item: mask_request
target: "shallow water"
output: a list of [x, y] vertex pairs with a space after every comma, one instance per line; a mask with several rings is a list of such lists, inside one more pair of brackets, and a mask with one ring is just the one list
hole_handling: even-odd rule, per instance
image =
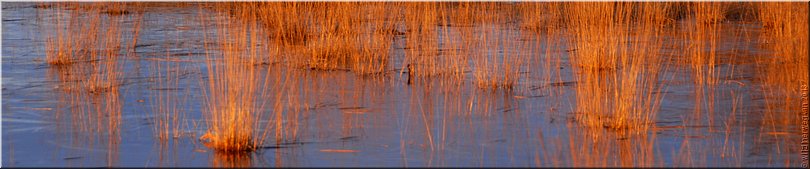
[[[198, 17], [201, 9], [194, 6], [147, 7], [134, 54], [119, 60], [123, 79], [119, 94], [78, 96], [60, 89], [65, 86], [58, 69], [45, 63], [44, 21], [37, 21], [58, 9], [38, 9], [31, 3], [3, 3], [2, 60], [2, 165], [19, 167], [45, 166], [96, 167], [110, 166], [147, 167], [164, 166], [204, 167], [215, 166], [293, 167], [343, 166], [402, 166], [409, 167], [432, 166], [506, 167], [557, 166], [764, 166], [773, 167], [796, 166], [800, 163], [797, 142], [799, 126], [781, 126], [767, 122], [765, 104], [756, 57], [771, 57], [757, 39], [760, 27], [744, 23], [724, 23], [721, 44], [717, 49], [721, 62], [716, 68], [721, 72], [720, 82], [715, 89], [715, 121], [684, 122], [695, 111], [694, 85], [688, 65], [674, 64], [664, 72], [660, 82], [666, 84], [660, 109], [652, 131], [639, 135], [623, 135], [609, 130], [584, 127], [573, 121], [576, 84], [564, 45], [552, 54], [561, 56], [561, 75], [549, 81], [542, 79], [544, 62], [534, 62], [522, 69], [525, 73], [514, 90], [476, 88], [470, 75], [462, 82], [440, 78], [423, 79], [409, 85], [407, 75], [399, 74], [405, 52], [405, 35], [396, 35], [391, 51], [393, 63], [391, 73], [381, 78], [359, 76], [347, 71], [322, 71], [298, 69], [272, 64], [261, 67], [278, 80], [284, 79], [289, 85], [272, 89], [283, 99], [269, 98], [283, 107], [282, 138], [268, 139], [275, 143], [254, 153], [230, 154], [216, 152], [202, 145], [197, 138], [205, 132], [201, 81], [208, 78], [204, 61], [205, 45], [204, 34], [213, 34], [213, 25], [218, 18], [211, 16]], [[153, 96], [157, 91], [185, 97], [186, 118], [181, 137], [163, 142], [155, 138], [153, 132]], [[158, 63], [178, 63], [181, 74], [177, 90], [154, 87], [160, 77], [153, 71]], [[520, 30], [500, 27], [510, 36], [497, 36], [527, 46], [543, 46], [545, 37]], [[110, 104], [110, 100], [120, 101], [120, 124], [110, 124], [110, 116], [87, 116], [93, 107]], [[133, 15], [122, 15], [122, 32], [131, 32]], [[671, 61], [684, 58], [676, 45], [668, 57]], [[525, 53], [544, 59], [546, 55], [529, 47]], [[667, 38], [672, 42], [685, 41], [676, 36]], [[450, 26], [448, 32], [467, 28]], [[131, 42], [131, 35], [125, 35], [121, 41]], [[490, 27], [478, 25], [473, 27], [481, 31]], [[259, 119], [262, 124], [272, 122], [268, 119]], [[734, 32], [744, 32], [744, 36], [735, 36]]]

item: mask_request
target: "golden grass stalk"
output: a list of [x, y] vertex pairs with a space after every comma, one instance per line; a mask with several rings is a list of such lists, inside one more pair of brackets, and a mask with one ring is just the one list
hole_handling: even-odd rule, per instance
[[311, 29], [314, 29], [314, 37], [312, 41], [308, 41], [307, 46], [307, 53], [302, 59], [306, 60], [304, 66], [313, 69], [331, 70], [340, 69], [347, 69], [352, 62], [352, 58], [356, 56], [359, 49], [359, 36], [360, 30], [356, 30], [351, 26], [346, 25], [359, 25], [359, 19], [356, 15], [359, 10], [359, 6], [349, 3], [316, 3], [311, 5], [311, 9], [326, 9], [316, 12], [312, 20], [314, 23]]
[[[186, 120], [187, 102], [190, 92], [181, 86], [181, 79], [189, 72], [186, 66], [183, 62], [177, 61], [170, 61], [179, 58], [171, 58], [170, 48], [175, 48], [180, 46], [171, 46], [167, 44], [165, 54], [167, 60], [157, 60], [153, 62], [149, 68], [152, 73], [154, 84], [150, 89], [151, 91], [149, 100], [152, 107], [151, 113], [153, 122], [153, 131], [154, 137], [158, 139], [159, 148], [163, 150], [169, 139], [175, 139], [183, 136], [183, 127], [189, 126]], [[177, 38], [174, 44], [179, 44], [180, 40], [178, 36]], [[130, 54], [135, 54], [134, 50], [129, 49]], [[137, 41], [137, 34], [132, 38]], [[139, 24], [136, 20], [136, 29]], [[134, 40], [131, 47], [134, 47]], [[140, 13], [138, 17], [143, 17]]]
[[70, 29], [70, 25], [64, 25], [66, 24], [64, 20], [66, 19], [65, 14], [60, 13], [56, 13], [52, 19], [51, 23], [53, 23], [55, 28], [51, 32], [50, 37], [47, 38], [45, 42], [46, 48], [46, 60], [49, 64], [56, 65], [67, 64], [71, 62], [71, 58], [73, 55], [73, 49], [74, 49], [72, 41], [67, 41], [72, 38], [66, 37], [74, 34], [68, 33]]

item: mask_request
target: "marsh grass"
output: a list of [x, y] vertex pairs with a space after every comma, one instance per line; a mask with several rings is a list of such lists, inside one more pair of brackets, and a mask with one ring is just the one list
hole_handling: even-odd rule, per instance
[[122, 18], [117, 16], [107, 17], [107, 22], [104, 24], [101, 42], [103, 42], [98, 48], [99, 52], [91, 52], [90, 56], [99, 61], [90, 63], [93, 68], [93, 74], [88, 81], [88, 86], [91, 93], [98, 93], [115, 90], [121, 85], [121, 81], [120, 63], [119, 61], [121, 53], [121, 41], [123, 33], [120, 30]]
[[[46, 41], [46, 60], [50, 65], [48, 78], [55, 78], [57, 87], [55, 92], [59, 101], [57, 105], [59, 109], [55, 115], [55, 120], [66, 120], [65, 124], [56, 128], [64, 129], [68, 135], [69, 144], [78, 147], [96, 148], [101, 144], [106, 150], [104, 157], [108, 166], [113, 166], [117, 165], [121, 131], [122, 113], [123, 105], [119, 88], [122, 78], [119, 58], [121, 33], [119, 28], [121, 21], [119, 17], [102, 17], [96, 12], [99, 8], [94, 5], [66, 3], [57, 3], [52, 9], [56, 12], [54, 19], [65, 19], [54, 22], [54, 27], [44, 27], [52, 30]], [[87, 11], [71, 11], [65, 9], [79, 5], [87, 5], [82, 9]]]
[[48, 4], [49, 8], [38, 8], [46, 14], [53, 15], [47, 21], [46, 27], [47, 31], [45, 43], [46, 53], [46, 62], [52, 65], [65, 65], [80, 62], [93, 61], [98, 58], [92, 58], [101, 50], [113, 50], [119, 48], [107, 45], [120, 45], [119, 42], [112, 42], [121, 38], [120, 36], [118, 19], [113, 20], [113, 18], [120, 18], [120, 15], [129, 9], [127, 4], [118, 2], [112, 3], [87, 3], [65, 2]]
[[551, 85], [556, 83], [563, 82], [563, 54], [576, 51], [569, 49], [563, 49], [566, 43], [564, 29], [565, 25], [563, 21], [564, 17], [563, 9], [564, 3], [552, 2], [547, 3], [525, 3], [519, 4], [518, 9], [520, 12], [520, 27], [528, 32], [524, 36], [536, 38], [537, 43], [530, 46], [535, 48], [529, 51], [535, 56], [527, 57], [530, 66], [528, 70], [530, 77], [539, 77], [540, 82], [531, 89], [545, 89], [540, 91], [556, 97], [563, 93], [563, 86], [557, 86]]
[[790, 135], [780, 135], [781, 132], [798, 132], [799, 128], [794, 126], [800, 126], [802, 122], [800, 101], [801, 91], [801, 85], [807, 85], [808, 64], [808, 8], [804, 3], [782, 2], [764, 2], [759, 4], [758, 12], [760, 21], [764, 28], [761, 38], [762, 46], [766, 49], [773, 52], [772, 57], [757, 57], [757, 72], [762, 76], [757, 80], [761, 83], [760, 87], [764, 101], [763, 105], [765, 110], [760, 117], [759, 131], [754, 146], [770, 145], [769, 149], [777, 152], [772, 158], [785, 159], [781, 161], [769, 161], [769, 165], [775, 165], [772, 163], [781, 163], [786, 166], [795, 165], [799, 162], [789, 156], [800, 150], [796, 147], [791, 145], [799, 144], [797, 139]]
[[[315, 2], [300, 3], [231, 3], [213, 8], [227, 13], [241, 20], [256, 20], [268, 35], [267, 43], [274, 45], [283, 61], [290, 66], [312, 70], [339, 71], [351, 71], [362, 76], [370, 75], [375, 76], [384, 75], [391, 70], [390, 55], [394, 37], [405, 34], [405, 60], [400, 70], [407, 71], [410, 76], [423, 77], [445, 76], [461, 80], [469, 70], [471, 55], [475, 54], [470, 46], [477, 42], [473, 38], [481, 33], [462, 29], [479, 24], [498, 24], [516, 17], [509, 17], [512, 6], [500, 3], [359, 3], [352, 2], [328, 3]], [[512, 86], [517, 77], [509, 73], [502, 75], [493, 72], [488, 87]], [[520, 67], [511, 63], [520, 59], [504, 59], [510, 62], [486, 62], [498, 69], [503, 66]], [[512, 68], [507, 72], [514, 72]]]
[[807, 10], [806, 5], [799, 5], [796, 3], [761, 3], [759, 10], [760, 19], [765, 29], [761, 39], [764, 44], [764, 48], [768, 49], [774, 52], [771, 58], [760, 57], [759, 62], [759, 72], [763, 74], [762, 82], [763, 86], [763, 93], [766, 99], [766, 109], [770, 112], [765, 119], [771, 119], [778, 124], [799, 124], [799, 104], [788, 104], [790, 103], [799, 103], [798, 97], [800, 92], [800, 85], [808, 83], [807, 74], [808, 50], [807, 45], [801, 45], [808, 43]]
[[408, 3], [404, 5], [404, 24], [406, 28], [405, 34], [406, 38], [405, 60], [406, 64], [403, 64], [403, 70], [408, 70], [409, 75], [420, 77], [426, 77], [435, 76], [444, 73], [440, 68], [438, 61], [438, 41], [437, 37], [438, 31], [436, 27], [439, 22], [438, 14], [439, 16], [438, 5], [435, 3]]
[[100, 14], [93, 11], [101, 10], [94, 4], [87, 9], [91, 12], [85, 12], [77, 10], [67, 10], [65, 9], [81, 5], [77, 3], [56, 3], [54, 8], [42, 10], [47, 12], [53, 11], [45, 14], [53, 14], [47, 22], [53, 23], [46, 28], [48, 33], [45, 43], [46, 61], [52, 65], [64, 65], [82, 61], [86, 61], [90, 60], [90, 54], [94, 49], [98, 38], [99, 26], [101, 21]]
[[690, 60], [689, 64], [692, 70], [692, 76], [694, 81], [695, 95], [694, 113], [692, 117], [697, 121], [701, 121], [697, 119], [705, 119], [709, 126], [714, 126], [715, 114], [716, 90], [720, 76], [719, 69], [717, 69], [719, 60], [717, 51], [719, 50], [720, 36], [723, 24], [721, 23], [725, 18], [725, 12], [727, 5], [723, 3], [698, 2], [689, 5], [689, 10], [691, 13], [691, 17], [694, 21], [686, 25], [693, 29], [684, 34], [685, 38], [689, 40], [686, 47]]
[[120, 27], [123, 19], [119, 16], [103, 16], [98, 11], [106, 9], [124, 8], [120, 5], [104, 6], [104, 3], [92, 3], [88, 4], [78, 3], [55, 3], [52, 8], [42, 10], [43, 14], [52, 15], [49, 20], [51, 24], [47, 24], [43, 28], [47, 30], [45, 44], [46, 62], [55, 67], [71, 67], [59, 69], [67, 72], [62, 73], [85, 77], [76, 79], [77, 85], [69, 85], [62, 89], [71, 90], [85, 90], [90, 93], [97, 94], [116, 90], [120, 84], [121, 74], [118, 70], [120, 66], [119, 58], [121, 54], [121, 41], [123, 34]]
[[258, 121], [265, 116], [264, 101], [268, 86], [265, 75], [256, 64], [258, 60], [263, 59], [261, 54], [267, 51], [257, 44], [260, 44], [259, 38], [264, 36], [255, 20], [245, 19], [247, 20], [221, 20], [216, 23], [218, 50], [222, 53], [215, 53], [206, 46], [206, 73], [209, 77], [202, 81], [204, 88], [203, 93], [205, 97], [203, 106], [203, 115], [206, 120], [207, 132], [199, 138], [204, 141], [207, 146], [218, 151], [229, 152], [236, 152], [253, 151], [263, 143], [266, 134], [261, 134], [268, 132]]
[[[187, 83], [183, 80], [195, 72], [188, 69], [188, 63], [176, 60], [170, 51], [175, 48], [179, 48], [181, 46], [173, 46], [168, 44], [180, 44], [180, 36], [179, 32], [176, 36], [175, 43], [168, 43], [165, 45], [165, 54], [166, 60], [153, 60], [149, 66], [149, 70], [151, 77], [150, 81], [152, 81], [148, 100], [151, 106], [151, 112], [154, 138], [158, 138], [161, 150], [168, 145], [168, 140], [177, 139], [185, 135], [184, 130], [191, 125], [187, 121], [189, 106], [189, 99], [191, 92], [189, 87], [184, 87]], [[135, 54], [134, 49], [132, 50], [127, 50], [128, 54]], [[141, 23], [137, 19], [134, 25], [139, 26]], [[168, 32], [165, 36], [169, 37]], [[133, 38], [138, 38], [134, 35]]]
[[[236, 3], [230, 5], [238, 7], [240, 15], [239, 19], [252, 19], [258, 21], [269, 35], [268, 41], [289, 52], [283, 53], [285, 60], [292, 66], [306, 69], [331, 71], [336, 70], [351, 71], [362, 75], [377, 74], [382, 74], [389, 69], [389, 50], [396, 32], [394, 28], [395, 24], [387, 18], [396, 17], [397, 13], [392, 4], [382, 3], [366, 3], [344, 2], [330, 3], [316, 2], [304, 3]], [[219, 6], [220, 10], [231, 10]]]
[[[778, 57], [761, 57], [757, 60], [767, 112], [762, 115], [761, 127], [764, 134], [789, 130], [799, 122], [798, 105], [785, 103], [797, 102], [796, 93], [807, 72], [807, 6], [785, 3], [761, 3], [756, 8], [718, 3], [575, 2], [571, 3], [447, 3], [267, 2], [219, 3], [211, 8], [219, 19], [216, 24], [216, 38], [205, 37], [205, 66], [201, 84], [204, 93], [202, 111], [206, 129], [200, 139], [214, 151], [213, 166], [240, 167], [252, 165], [249, 152], [262, 147], [266, 140], [275, 137], [276, 144], [300, 141], [308, 129], [300, 119], [310, 116], [313, 98], [307, 95], [321, 91], [305, 89], [312, 74], [345, 71], [361, 77], [383, 77], [396, 66], [411, 76], [427, 81], [411, 93], [411, 125], [401, 131], [403, 156], [406, 136], [418, 129], [422, 148], [430, 151], [429, 155], [442, 154], [450, 144], [453, 132], [447, 125], [479, 125], [456, 123], [451, 118], [476, 116], [491, 117], [493, 113], [472, 114], [475, 108], [490, 110], [495, 104], [489, 97], [503, 97], [504, 105], [521, 96], [511, 95], [525, 76], [540, 76], [542, 83], [563, 83], [565, 58], [569, 55], [574, 75], [575, 121], [585, 127], [568, 136], [569, 147], [571, 166], [661, 166], [664, 160], [655, 158], [655, 125], [664, 91], [663, 74], [670, 66], [662, 52], [668, 28], [682, 26], [689, 30], [680, 37], [686, 41], [684, 65], [691, 71], [695, 92], [695, 121], [707, 120], [709, 126], [722, 123], [726, 134], [720, 153], [742, 159], [745, 143], [735, 151], [731, 134], [736, 128], [745, 133], [745, 120], [735, 119], [741, 99], [733, 93], [731, 119], [715, 120], [715, 88], [720, 82], [718, 51], [723, 23], [754, 8], [763, 28], [764, 47]], [[108, 113], [57, 114], [80, 121], [72, 127], [88, 131], [108, 129], [109, 136], [119, 136], [121, 102], [117, 99], [122, 82], [120, 54], [123, 48], [134, 55], [141, 23], [137, 18], [131, 44], [123, 45], [121, 16], [142, 17], [142, 7], [120, 3], [81, 4], [77, 3], [57, 3], [42, 10], [62, 9], [49, 19], [53, 23], [46, 40], [46, 60], [60, 77], [62, 92], [81, 93], [61, 96], [61, 101], [106, 103], [96, 107], [68, 106], [75, 112], [104, 112]], [[156, 137], [161, 140], [177, 137], [185, 119], [185, 97], [169, 90], [155, 90], [152, 99]], [[155, 86], [160, 89], [179, 88], [182, 64], [178, 62], [156, 62], [152, 71], [158, 74]], [[438, 111], [435, 104], [461, 97], [467, 79], [476, 87], [487, 89], [507, 89], [504, 93], [448, 103], [456, 114]], [[712, 153], [691, 153], [691, 151], [717, 145], [698, 145], [684, 136], [682, 165], [698, 164]], [[349, 136], [363, 127], [364, 119], [351, 112], [343, 114], [342, 135]], [[457, 94], [434, 101], [432, 90], [437, 79], [441, 85], [439, 91]], [[557, 166], [568, 164], [560, 157], [539, 157], [535, 161], [545, 161]], [[397, 38], [404, 40], [403, 56], [392, 55]], [[362, 96], [351, 97], [341, 90], [338, 98], [363, 102]], [[564, 87], [556, 86], [555, 99], [562, 100]], [[520, 38], [546, 42], [535, 47]], [[346, 79], [338, 79], [341, 89], [352, 82]], [[296, 69], [277, 69], [276, 64]], [[491, 124], [481, 124], [490, 133]], [[793, 151], [780, 145], [779, 150]], [[208, 46], [212, 38], [216, 46]], [[743, 133], [738, 140], [746, 141]]]
[[529, 31], [538, 33], [543, 32], [548, 32], [552, 30], [559, 30], [564, 26], [562, 21], [564, 13], [561, 10], [564, 3], [554, 2], [550, 2], [546, 3], [522, 3], [518, 5], [517, 9], [520, 15], [520, 27]]
[[152, 112], [155, 137], [163, 141], [175, 138], [182, 137], [183, 127], [186, 127], [185, 121], [187, 112], [186, 104], [188, 99], [189, 93], [187, 89], [181, 88], [180, 84], [181, 78], [185, 69], [183, 64], [179, 62], [170, 63], [172, 62], [163, 63], [155, 62], [151, 67], [156, 74], [155, 84], [151, 96], [150, 102], [152, 106]]
[[586, 127], [580, 128], [568, 123], [567, 128], [581, 130], [584, 132], [577, 132], [569, 133], [567, 137], [562, 138], [561, 142], [569, 142], [566, 152], [571, 154], [568, 158], [550, 159], [554, 161], [558, 161], [556, 166], [575, 167], [648, 167], [663, 166], [664, 159], [657, 158], [659, 155], [655, 153], [656, 138], [659, 136], [655, 133], [636, 135], [623, 134], [615, 132], [610, 132], [603, 130], [596, 130]]
[[474, 82], [478, 87], [488, 89], [495, 89], [499, 88], [508, 89], [513, 89], [520, 77], [520, 71], [525, 65], [527, 61], [525, 50], [525, 44], [511, 40], [515, 37], [519, 37], [518, 33], [496, 26], [485, 27], [480, 32], [482, 39], [478, 39], [477, 48], [483, 50], [473, 50], [473, 64], [475, 68], [473, 71]]
[[[661, 26], [669, 4], [665, 3], [586, 3], [567, 3], [565, 8], [572, 12], [566, 13], [568, 28], [573, 30], [574, 45], [577, 50], [572, 57], [572, 61], [578, 83], [576, 87], [577, 119], [587, 126], [601, 127], [636, 133], [647, 131], [654, 121], [660, 105], [662, 87], [659, 82], [659, 72], [669, 66], [661, 63], [660, 50], [663, 44], [660, 36], [663, 31]], [[613, 36], [601, 36], [608, 34]]]
[[[206, 65], [210, 66], [208, 71], [209, 79], [207, 84], [206, 115], [206, 119], [209, 119], [207, 133], [200, 138], [206, 140], [210, 140], [210, 147], [220, 150], [231, 151], [243, 151], [253, 149], [255, 144], [253, 134], [254, 129], [256, 122], [253, 115], [259, 113], [255, 103], [256, 96], [254, 96], [254, 92], [258, 89], [256, 82], [258, 82], [256, 71], [252, 66], [245, 64], [238, 53], [228, 53], [221, 56], [223, 63], [213, 63], [213, 58], [207, 59]], [[236, 52], [242, 52], [237, 50], [241, 50], [225, 44], [223, 51], [232, 50]]]

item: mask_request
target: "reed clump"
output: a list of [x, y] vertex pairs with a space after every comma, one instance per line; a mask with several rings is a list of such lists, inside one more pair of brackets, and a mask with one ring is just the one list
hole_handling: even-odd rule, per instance
[[98, 61], [90, 63], [93, 70], [93, 74], [88, 81], [88, 86], [91, 93], [100, 93], [115, 90], [120, 86], [121, 74], [120, 70], [121, 64], [119, 61], [122, 49], [121, 41], [123, 34], [121, 31], [121, 25], [122, 19], [118, 16], [111, 16], [113, 17], [108, 17], [102, 28], [102, 35], [100, 40], [101, 44], [97, 48], [101, 51], [96, 52], [94, 49], [90, 54], [90, 56]]
[[[118, 42], [112, 42], [113, 38], [120, 38], [119, 23], [114, 23], [118, 14], [124, 12], [112, 12], [109, 17], [103, 17], [102, 14], [110, 14], [104, 11], [126, 11], [129, 4], [117, 2], [115, 3], [83, 3], [68, 2], [64, 3], [57, 3], [47, 4], [48, 8], [38, 8], [38, 10], [49, 12], [48, 24], [44, 27], [47, 31], [45, 43], [46, 53], [46, 62], [52, 65], [66, 65], [78, 62], [83, 62], [94, 61], [99, 58], [93, 58], [104, 50], [113, 50], [118, 49]], [[117, 35], [114, 37], [108, 37], [103, 35]]]
[[125, 4], [87, 3], [54, 3], [52, 8], [40, 9], [46, 14], [50, 15], [49, 22], [42, 27], [47, 30], [45, 44], [46, 62], [55, 67], [72, 67], [60, 69], [68, 71], [62, 73], [85, 77], [75, 80], [76, 84], [62, 89], [71, 90], [84, 90], [92, 94], [99, 94], [117, 90], [121, 80], [120, 63], [119, 59], [123, 48], [121, 42], [124, 34], [121, 29], [123, 21], [122, 16], [114, 16], [102, 17], [100, 11], [104, 9], [111, 9], [124, 8]]
[[[205, 99], [204, 100], [203, 114], [206, 120], [207, 130], [200, 138], [207, 146], [218, 151], [227, 152], [237, 152], [252, 151], [262, 144], [264, 139], [262, 132], [269, 132], [259, 125], [264, 113], [263, 105], [264, 95], [268, 87], [260, 67], [256, 66], [256, 61], [262, 58], [266, 48], [262, 47], [259, 38], [266, 36], [259, 28], [255, 19], [235, 20], [224, 19], [216, 22], [218, 50], [221, 53], [215, 53], [206, 46], [206, 64], [208, 78], [203, 81]], [[222, 17], [228, 17], [222, 13], [216, 13]]]
[[727, 5], [723, 3], [709, 2], [697, 2], [689, 4], [688, 9], [691, 15], [688, 17], [695, 21], [686, 23], [687, 28], [692, 29], [684, 34], [684, 39], [690, 40], [686, 42], [686, 53], [689, 57], [688, 64], [692, 71], [692, 75], [694, 83], [695, 100], [693, 118], [700, 119], [706, 119], [710, 126], [714, 124], [715, 106], [715, 91], [718, 84], [719, 76], [719, 71], [717, 68], [719, 58], [717, 53], [720, 42], [720, 32], [723, 26], [721, 21], [725, 20], [725, 13]]
[[438, 32], [436, 28], [439, 22], [438, 16], [439, 14], [437, 3], [416, 2], [404, 4], [404, 24], [406, 28], [405, 34], [406, 38], [405, 60], [406, 64], [403, 64], [403, 71], [407, 66], [408, 74], [418, 77], [424, 77], [435, 76], [444, 73], [440, 68], [443, 67], [438, 63], [438, 41], [437, 36]]
[[555, 2], [539, 3], [522, 3], [517, 6], [520, 16], [520, 27], [527, 30], [531, 32], [541, 32], [546, 33], [552, 30], [559, 30], [564, 26], [563, 21], [563, 14], [562, 7], [564, 3]]
[[526, 57], [524, 44], [510, 40], [510, 37], [516, 37], [517, 33], [511, 32], [498, 26], [486, 27], [480, 32], [482, 39], [477, 40], [479, 50], [474, 50], [471, 52], [473, 56], [473, 64], [475, 68], [473, 71], [474, 82], [478, 87], [483, 88], [494, 89], [501, 88], [510, 90], [514, 88], [520, 77], [520, 71], [526, 62], [528, 58]]
[[[472, 31], [462, 31], [461, 41], [456, 41], [457, 34], [453, 30], [480, 24], [501, 24], [503, 19], [514, 19], [508, 16], [512, 5], [500, 3], [346, 3], [324, 3], [318, 2], [296, 3], [274, 3], [236, 3], [215, 7], [217, 10], [229, 12], [240, 19], [255, 18], [268, 34], [268, 42], [279, 48], [281, 57], [289, 66], [315, 70], [340, 70], [351, 71], [361, 75], [381, 75], [390, 69], [390, 51], [396, 36], [405, 34], [405, 60], [402, 66], [402, 70], [418, 77], [443, 76], [452, 76], [462, 80], [469, 64], [469, 59], [473, 49], [468, 46], [475, 42], [466, 40], [477, 34]], [[509, 80], [513, 77], [502, 77]]]
[[120, 58], [122, 33], [120, 28], [123, 21], [120, 17], [101, 17], [100, 9], [103, 4], [61, 3], [54, 3], [51, 8], [39, 8], [47, 15], [52, 16], [50, 24], [43, 24], [46, 33], [46, 62], [51, 65], [49, 72], [59, 75], [57, 81], [58, 85], [56, 93], [59, 100], [57, 107], [67, 107], [68, 113], [57, 111], [56, 120], [69, 120], [68, 126], [60, 126], [57, 128], [70, 130], [64, 133], [89, 133], [89, 135], [72, 135], [71, 144], [91, 147], [101, 141], [105, 141], [107, 151], [106, 157], [107, 165], [112, 166], [117, 163], [122, 121], [122, 112], [123, 104], [119, 87], [122, 83], [121, 62]]
[[627, 37], [627, 31], [622, 29], [627, 29], [630, 20], [628, 11], [631, 8], [627, 5], [622, 5], [611, 3], [570, 3], [565, 6], [566, 27], [572, 31], [571, 36], [575, 40], [572, 45], [577, 50], [575, 53], [577, 66], [583, 69], [603, 70], [616, 68], [618, 58], [624, 48], [620, 46], [624, 42], [623, 37]]
[[395, 22], [392, 18], [396, 17], [396, 4], [384, 3], [332, 2], [328, 3], [320, 2], [294, 3], [285, 2], [279, 3], [237, 3], [230, 6], [250, 6], [250, 8], [235, 8], [241, 13], [239, 19], [253, 18], [263, 25], [263, 29], [269, 34], [269, 42], [284, 50], [284, 58], [290, 66], [316, 70], [348, 70], [362, 75], [371, 74], [380, 74], [389, 69], [389, 51], [392, 44], [394, 35], [398, 33], [394, 28]]
[[413, 2], [402, 4], [404, 16], [401, 21], [405, 28], [405, 61], [402, 65], [402, 72], [407, 71], [409, 75], [417, 78], [440, 77], [450, 77], [456, 80], [466, 79], [465, 73], [469, 72], [470, 59], [474, 58], [475, 48], [479, 43], [476, 30], [475, 25], [494, 21], [493, 16], [484, 16], [482, 10], [492, 11], [479, 3], [458, 3], [454, 4], [440, 3]]
[[[561, 48], [566, 45], [565, 40], [561, 40], [564, 36], [564, 25], [563, 5], [566, 3], [556, 2], [549, 2], [547, 3], [523, 3], [519, 4], [518, 8], [520, 16], [520, 27], [528, 32], [525, 36], [533, 37], [542, 42], [531, 45], [535, 50], [528, 49], [534, 56], [528, 58], [530, 65], [535, 65], [528, 68], [529, 77], [540, 77], [541, 86], [556, 86], [548, 84], [554, 84], [562, 81], [563, 69], [562, 63], [564, 54], [575, 51]], [[559, 93], [563, 91], [558, 85], [556, 90], [551, 90], [556, 87], [546, 87], [545, 92], [552, 94], [555, 92]], [[539, 68], [536, 72], [534, 68]]]
[[396, 28], [397, 23], [395, 19], [399, 16], [398, 3], [370, 3], [368, 4], [359, 4], [363, 11], [359, 17], [361, 18], [361, 29], [369, 32], [367, 33], [362, 33], [359, 38], [359, 43], [360, 49], [359, 55], [353, 58], [355, 64], [351, 65], [350, 69], [357, 73], [365, 75], [376, 74], [380, 74], [388, 71], [391, 67], [391, 49], [393, 44], [394, 38], [399, 32]]
[[156, 84], [151, 95], [150, 103], [153, 105], [152, 110], [154, 129], [153, 131], [158, 139], [163, 141], [181, 136], [184, 125], [184, 119], [186, 119], [186, 109], [185, 105], [189, 92], [180, 88], [180, 81], [183, 75], [184, 69], [184, 65], [178, 62], [172, 63], [163, 63], [155, 62], [152, 67], [154, 72], [156, 72]]
[[309, 19], [311, 23], [312, 37], [304, 46], [307, 50], [299, 60], [303, 60], [302, 66], [312, 69], [323, 70], [348, 70], [362, 75], [369, 74], [378, 74], [388, 70], [389, 66], [389, 51], [392, 44], [395, 31], [393, 22], [387, 19], [393, 15], [387, 12], [394, 10], [391, 5], [382, 3], [344, 3], [312, 3], [309, 9], [325, 9], [323, 10], [314, 10], [313, 17]]
[[801, 85], [807, 85], [809, 81], [807, 77], [808, 71], [808, 8], [804, 3], [784, 2], [763, 2], [758, 4], [758, 16], [764, 29], [760, 39], [764, 48], [772, 52], [772, 56], [758, 58], [758, 73], [763, 74], [760, 80], [765, 101], [766, 112], [763, 116], [763, 122], [768, 130], [782, 130], [778, 128], [800, 125], [801, 121], [801, 104], [794, 104], [800, 102]]
[[89, 52], [93, 52], [99, 37], [98, 33], [101, 20], [100, 16], [96, 11], [101, 9], [96, 5], [88, 5], [87, 10], [92, 12], [85, 12], [77, 10], [66, 10], [70, 8], [76, 8], [83, 4], [75, 3], [53, 3], [51, 8], [43, 9], [39, 10], [46, 11], [52, 15], [48, 21], [45, 27], [49, 32], [46, 36], [45, 44], [46, 52], [46, 62], [52, 65], [65, 65], [77, 62], [91, 60]]
[[572, 60], [578, 83], [576, 87], [577, 119], [587, 126], [602, 127], [637, 133], [646, 131], [655, 119], [661, 99], [659, 77], [660, 71], [668, 65], [662, 64], [660, 50], [663, 44], [660, 35], [664, 32], [662, 25], [669, 3], [598, 3], [578, 2], [565, 4], [567, 28], [572, 29], [573, 45], [577, 50], [573, 53]]

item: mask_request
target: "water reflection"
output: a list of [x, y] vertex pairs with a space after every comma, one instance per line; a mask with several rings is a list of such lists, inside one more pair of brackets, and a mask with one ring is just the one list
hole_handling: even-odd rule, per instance
[[214, 167], [225, 168], [235, 168], [254, 167], [252, 164], [252, 157], [251, 153], [243, 152], [234, 153], [224, 152], [215, 151], [212, 158], [210, 158], [210, 166]]

